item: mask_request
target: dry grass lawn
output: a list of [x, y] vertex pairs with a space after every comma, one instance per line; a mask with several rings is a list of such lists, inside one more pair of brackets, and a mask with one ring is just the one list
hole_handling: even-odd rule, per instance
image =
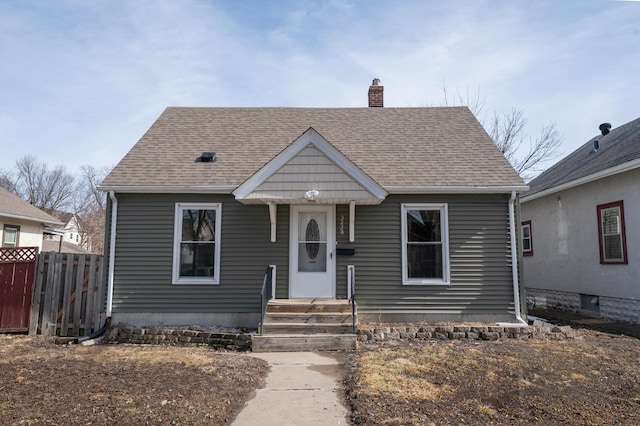
[[555, 341], [504, 341], [486, 342], [438, 341], [394, 347], [372, 347], [352, 356], [352, 374], [345, 382], [349, 401], [353, 408], [352, 423], [366, 425], [500, 425], [504, 424], [533, 425], [640, 425], [640, 339], [582, 330], [583, 340]]
[[99, 345], [87, 347], [54, 344], [50, 338], [15, 335], [0, 335], [0, 425], [224, 425], [233, 420], [246, 401], [263, 380], [268, 369], [266, 362], [240, 354], [219, 352], [206, 347], [181, 347], [126, 345]]

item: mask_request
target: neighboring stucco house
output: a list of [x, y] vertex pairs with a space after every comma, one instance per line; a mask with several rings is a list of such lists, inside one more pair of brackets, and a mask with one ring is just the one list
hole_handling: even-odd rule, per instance
[[417, 108], [383, 108], [382, 87], [375, 82], [369, 89], [369, 108], [167, 108], [141, 139], [103, 181], [100, 188], [109, 192], [106, 253], [109, 259], [109, 289], [107, 313], [115, 322], [181, 324], [257, 325], [261, 312], [261, 289], [266, 266], [275, 265], [275, 299], [347, 299], [350, 270], [355, 270], [355, 292], [361, 321], [516, 321], [520, 317], [517, 278], [514, 204], [518, 194], [528, 189], [467, 107]]
[[524, 254], [523, 270], [528, 302], [535, 306], [585, 312], [607, 318], [640, 324], [640, 219], [637, 214], [640, 210], [640, 118], [613, 129], [606, 122], [599, 127], [602, 132], [529, 183], [531, 190], [522, 197], [521, 211]]
[[41, 251], [43, 244], [43, 234], [51, 233], [57, 235], [61, 233], [54, 228], [63, 224], [57, 219], [28, 203], [0, 186], [0, 242], [1, 247], [37, 247]]

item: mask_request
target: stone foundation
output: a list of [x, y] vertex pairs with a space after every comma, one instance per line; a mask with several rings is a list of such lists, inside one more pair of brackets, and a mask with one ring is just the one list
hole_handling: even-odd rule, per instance
[[546, 323], [540, 323], [533, 326], [497, 326], [485, 325], [481, 326], [473, 325], [400, 325], [361, 324], [357, 332], [359, 342], [365, 342], [432, 340], [485, 340], [518, 339], [561, 340], [577, 338], [575, 332], [570, 326], [556, 326]]
[[581, 303], [580, 294], [550, 290], [531, 288], [526, 288], [527, 308], [552, 309], [577, 313], [587, 316], [606, 319], [631, 324], [640, 324], [640, 300], [618, 298], [595, 295], [599, 297], [599, 311], [589, 311], [581, 309]]
[[[359, 324], [357, 332], [358, 341], [364, 343], [392, 341], [442, 340], [479, 340], [520, 339], [561, 340], [577, 338], [575, 332], [570, 326], [555, 326], [549, 323], [537, 323], [532, 326], [460, 325]], [[222, 349], [241, 351], [250, 351], [252, 347], [252, 333], [235, 333], [207, 331], [192, 329], [176, 329], [153, 327], [138, 327], [121, 323], [112, 329], [106, 340], [119, 343], [167, 345], [199, 345]]]
[[111, 332], [109, 336], [109, 340], [119, 343], [168, 345], [205, 345], [215, 348], [242, 351], [251, 351], [251, 334], [247, 333], [233, 333], [204, 331], [193, 329], [175, 329], [152, 327], [138, 327], [127, 324], [119, 323]]

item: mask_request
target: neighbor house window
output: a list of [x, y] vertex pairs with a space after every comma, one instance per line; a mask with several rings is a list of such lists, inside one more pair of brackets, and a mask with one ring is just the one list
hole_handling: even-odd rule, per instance
[[2, 247], [17, 247], [19, 242], [19, 237], [20, 227], [15, 225], [4, 225]]
[[599, 243], [600, 261], [601, 264], [627, 264], [626, 242], [625, 231], [624, 211], [623, 200], [597, 206], [598, 218]]
[[532, 234], [531, 221], [523, 221], [521, 225], [522, 239], [522, 254], [525, 256], [533, 256]]
[[449, 284], [449, 259], [448, 236], [448, 211], [447, 204], [402, 204], [402, 215], [401, 219], [402, 231], [402, 252], [403, 284]]
[[219, 277], [221, 204], [181, 203], [177, 203], [175, 211], [173, 275], [173, 284], [219, 284]]

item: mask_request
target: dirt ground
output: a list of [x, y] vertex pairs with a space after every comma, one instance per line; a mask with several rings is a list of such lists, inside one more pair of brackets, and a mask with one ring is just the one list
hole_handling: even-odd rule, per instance
[[[554, 319], [554, 324], [567, 323], [576, 328], [580, 339], [563, 341], [431, 341], [390, 346], [361, 346], [360, 350], [341, 353], [347, 370], [344, 385], [345, 402], [352, 410], [352, 424], [365, 425], [640, 425], [640, 338], [631, 337], [638, 327], [616, 329], [612, 324], [597, 324], [593, 321], [566, 315]], [[266, 377], [268, 366], [265, 362], [239, 353], [215, 351], [207, 347], [187, 347], [102, 344], [94, 346], [58, 345], [50, 338], [0, 334], [0, 425], [228, 425]], [[606, 326], [609, 332], [594, 330]]]
[[640, 342], [637, 338], [578, 327], [579, 340], [561, 341], [503, 341], [483, 342], [437, 341], [391, 347], [369, 346], [349, 355], [347, 365], [351, 372], [345, 383], [348, 404], [352, 407], [352, 423], [360, 425], [635, 425], [640, 425]]
[[218, 352], [206, 347], [182, 347], [126, 345], [98, 345], [86, 347], [75, 345], [56, 345], [51, 338], [16, 335], [0, 335], [0, 425], [224, 425], [233, 420], [253, 391], [260, 386], [268, 370], [267, 362], [236, 353]]

